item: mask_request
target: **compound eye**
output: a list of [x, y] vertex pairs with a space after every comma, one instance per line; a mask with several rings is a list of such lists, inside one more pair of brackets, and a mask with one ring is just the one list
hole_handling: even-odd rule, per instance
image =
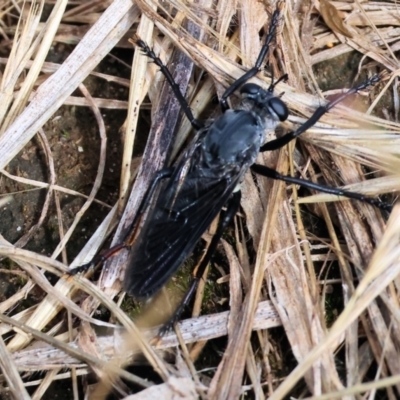
[[260, 86], [256, 84], [252, 83], [247, 83], [241, 87], [240, 92], [242, 94], [246, 94], [252, 96], [253, 96], [257, 95], [260, 89]]
[[279, 119], [281, 122], [286, 120], [288, 117], [288, 109], [286, 105], [280, 98], [276, 97], [274, 97], [268, 101], [269, 106]]

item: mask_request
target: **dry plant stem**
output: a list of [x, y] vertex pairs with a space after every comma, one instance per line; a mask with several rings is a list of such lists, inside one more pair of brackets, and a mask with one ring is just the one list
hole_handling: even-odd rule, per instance
[[[99, 324], [105, 326], [114, 327], [114, 325], [95, 319], [84, 313], [72, 300], [65, 296], [54, 288], [39, 269], [34, 265], [35, 261], [39, 261], [38, 257], [36, 257], [36, 254], [28, 251], [15, 249], [7, 242], [3, 240], [0, 243], [0, 251], [2, 255], [7, 255], [17, 263], [31, 277], [33, 282], [43, 289], [43, 291], [48, 294], [53, 301], [58, 301], [66, 308], [71, 311], [77, 316], [85, 321], [95, 324]], [[31, 254], [30, 263], [22, 260], [23, 258], [28, 259]], [[51, 272], [55, 272], [60, 275], [59, 271], [50, 269]], [[45, 256], [42, 260], [46, 260]]]
[[35, 338], [54, 345], [56, 347], [61, 349], [68, 354], [85, 362], [85, 363], [95, 365], [101, 368], [110, 368], [110, 371], [116, 373], [120, 376], [143, 387], [147, 387], [151, 386], [151, 383], [125, 371], [122, 369], [113, 366], [100, 359], [84, 353], [81, 349], [76, 349], [59, 341], [56, 340], [50, 336], [17, 321], [2, 314], [0, 314], [0, 321], [11, 325], [21, 330], [26, 333], [31, 335]]
[[[232, 1], [219, 1], [217, 7], [218, 13], [218, 17], [216, 29], [218, 32], [220, 37], [224, 39], [227, 35], [231, 22], [233, 16], [237, 10], [237, 6], [238, 0], [234, 0]], [[219, 42], [219, 46], [218, 51], [222, 53], [224, 44], [222, 40]]]
[[357, 4], [358, 8], [358, 9], [363, 16], [367, 21], [371, 28], [372, 28], [382, 41], [385, 46], [387, 51], [394, 61], [396, 64], [397, 62], [397, 58], [390, 47], [385, 41], [385, 40], [378, 29], [377, 28], [373, 21], [369, 18], [368, 14], [361, 3], [360, 4], [359, 0], [355, 0], [355, 4]]
[[[64, 240], [65, 234], [63, 223], [60, 201], [59, 194], [58, 192], [54, 192], [54, 198], [57, 215], [58, 221], [59, 230], [59, 234], [60, 240]], [[65, 245], [62, 251], [62, 257], [63, 263], [67, 265], [68, 263]]]
[[[128, 109], [128, 102], [114, 99], [94, 98], [95, 101], [100, 108], [123, 109]], [[103, 73], [92, 71], [89, 75], [105, 80], [107, 82], [113, 82], [124, 87], [129, 87], [130, 81], [124, 78], [119, 77]], [[58, 70], [61, 66], [61, 64], [50, 62], [43, 62], [41, 72], [44, 74], [51, 74]], [[69, 96], [63, 104], [70, 105], [76, 105], [87, 106], [89, 105], [84, 98], [72, 96]], [[23, 66], [28, 70], [32, 67], [33, 61], [29, 61]], [[0, 57], [0, 64], [4, 64], [6, 65], [9, 59], [7, 58]], [[33, 99], [34, 95], [35, 94], [31, 94], [29, 100]], [[41, 79], [37, 79], [37, 83], [39, 83]], [[14, 92], [14, 93], [18, 94], [18, 91]]]
[[248, 375], [252, 385], [257, 399], [264, 400], [266, 399], [263, 390], [260, 379], [260, 375], [257, 364], [254, 352], [251, 346], [249, 346], [248, 349], [246, 361], [246, 371]]
[[[201, 313], [201, 308], [203, 300], [207, 280], [210, 267], [210, 265], [208, 265], [203, 275], [201, 280], [199, 281], [195, 296], [194, 303], [192, 311], [192, 317], [196, 317], [200, 315]], [[193, 274], [195, 274], [197, 267], [193, 272]], [[207, 251], [208, 246], [207, 246], [204, 251]]]
[[[83, 351], [94, 356], [94, 357], [106, 359], [103, 352], [97, 344], [97, 335], [93, 328], [86, 322], [82, 320], [79, 330], [79, 334], [77, 340], [78, 347]], [[99, 381], [98, 388], [97, 390], [100, 391], [100, 387], [108, 392], [113, 387], [120, 392], [124, 392], [122, 383], [118, 374], [112, 373], [96, 366], [92, 365], [93, 370], [98, 377]], [[120, 362], [117, 357], [114, 359], [108, 359], [110, 364], [114, 365], [117, 367], [121, 367]], [[82, 308], [87, 314], [90, 302], [86, 300], [82, 303]]]
[[370, 114], [375, 108], [379, 101], [381, 97], [391, 86], [393, 82], [400, 74], [400, 69], [396, 69], [398, 70], [394, 71], [390, 78], [383, 89], [381, 91], [380, 95], [374, 100], [370, 106], [367, 111], [367, 114]]
[[[322, 215], [326, 223], [332, 243], [333, 248], [337, 256], [340, 268], [344, 291], [343, 289], [344, 305], [348, 303], [349, 299], [354, 292], [354, 285], [352, 273], [349, 263], [344, 256], [329, 213], [325, 204], [319, 204], [319, 208], [321, 209]], [[345, 341], [346, 351], [346, 381], [348, 385], [356, 383], [359, 378], [356, 374], [358, 370], [358, 323], [353, 323], [346, 331], [346, 337]], [[314, 181], [318, 181], [311, 165], [309, 169], [311, 178]]]
[[[291, 2], [286, 3], [287, 10], [285, 14], [285, 18], [283, 38], [279, 43], [282, 47], [285, 54], [282, 58], [285, 63], [285, 67], [284, 71], [289, 74], [290, 82], [297, 88], [304, 91], [306, 85], [302, 82], [306, 79], [299, 76], [299, 71], [302, 71], [302, 75], [306, 75], [307, 86], [311, 87], [312, 92], [321, 95], [321, 92], [317, 83], [315, 77], [311, 68], [310, 57], [308, 53], [303, 47], [299, 36], [298, 21], [288, 16], [292, 16], [294, 13]], [[302, 20], [302, 24], [306, 23]]]
[[[319, 303], [315, 297], [315, 290], [310, 285], [310, 280], [305, 271], [300, 252], [300, 246], [296, 245], [294, 225], [285, 201], [283, 209], [287, 211], [279, 216], [278, 224], [273, 235], [273, 250], [288, 248], [287, 253], [270, 263], [268, 271], [276, 291], [274, 302], [280, 315], [294, 355], [299, 362], [304, 359], [315, 344], [319, 342], [324, 335], [325, 329], [324, 315], [319, 308]], [[323, 357], [314, 364], [312, 368], [304, 377], [309, 389], [312, 393], [319, 394], [327, 391], [333, 387], [338, 389], [342, 388], [335, 366], [333, 354], [325, 353]]]
[[[322, 300], [320, 308], [319, 288], [315, 278], [316, 274], [312, 260], [310, 249], [305, 236], [304, 227], [301, 219], [301, 215], [299, 207], [297, 203], [297, 191], [293, 184], [293, 196], [295, 204], [297, 220], [297, 230], [299, 231], [300, 237], [304, 242], [302, 246], [304, 255], [306, 259], [308, 275], [305, 282], [309, 282], [308, 289], [312, 307], [309, 307], [309, 322], [313, 321], [314, 328], [310, 323], [310, 326], [312, 343], [319, 342], [326, 328], [325, 323]], [[337, 388], [342, 386], [337, 384], [339, 380], [336, 371], [334, 361], [334, 354], [327, 354], [321, 364], [321, 375], [317, 380], [321, 380], [323, 385], [325, 384], [324, 392], [328, 390], [335, 384]], [[330, 382], [323, 378], [327, 369], [331, 371], [326, 374], [331, 374], [336, 379]], [[291, 319], [289, 314], [288, 322], [296, 327], [296, 322]], [[299, 361], [305, 357], [307, 351], [301, 355], [301, 357], [296, 356]], [[318, 390], [313, 389], [314, 394], [321, 394], [321, 388]], [[300, 340], [297, 345], [292, 347], [302, 346], [302, 341]], [[300, 262], [298, 265], [301, 271], [302, 267]], [[302, 294], [306, 294], [306, 290], [302, 290]], [[286, 331], [290, 331], [290, 328], [286, 327]], [[288, 335], [289, 340], [294, 340], [293, 339]], [[357, 352], [357, 346], [353, 347]], [[293, 174], [293, 164], [291, 164]], [[291, 150], [289, 154], [293, 154]], [[278, 303], [282, 303], [281, 299]], [[349, 379], [348, 382], [353, 380]], [[274, 268], [272, 265], [272, 271]], [[296, 283], [294, 285], [296, 288]]]
[[[17, 182], [36, 187], [39, 189], [51, 188], [51, 184], [44, 182], [36, 181], [24, 178], [9, 174], [6, 170], [1, 170], [0, 173], [13, 180]], [[88, 196], [70, 189], [62, 187], [58, 185], [54, 185], [52, 188], [53, 190], [62, 192], [72, 196], [76, 196], [88, 199]], [[94, 201], [102, 206], [107, 208], [111, 208], [111, 206], [99, 200], [95, 199]]]
[[232, 247], [225, 240], [221, 240], [223, 245], [229, 262], [230, 270], [229, 282], [230, 304], [230, 312], [228, 322], [228, 334], [231, 335], [233, 334], [234, 327], [239, 316], [243, 301], [240, 270], [241, 268], [239, 261]]
[[39, 42], [42, 38], [44, 30], [33, 40], [40, 18], [42, 7], [39, 9], [32, 3], [30, 10], [27, 13], [27, 17], [25, 21], [21, 17], [18, 21], [14, 40], [8, 62], [5, 68], [1, 84], [1, 91], [2, 95], [0, 100], [1, 106], [0, 116], [1, 126], [1, 132], [3, 132], [15, 118], [16, 109], [22, 105], [20, 101], [13, 101], [13, 94], [15, 87], [24, 67], [35, 51]]
[[259, 38], [259, 31], [265, 23], [267, 18], [265, 5], [251, 0], [242, 0], [239, 9], [239, 40], [242, 59], [244, 67], [247, 68], [252, 67], [259, 54], [261, 48], [261, 44]]
[[[125, 87], [129, 87], [130, 81], [127, 79], [120, 77], [107, 74], [94, 71], [91, 71], [89, 75], [92, 76], [97, 77], [106, 81], [107, 82], [113, 82]], [[44, 74], [51, 74], [58, 70], [62, 65], [57, 63], [51, 62], [43, 62], [41, 72]], [[0, 64], [7, 64], [9, 58], [0, 57]], [[28, 61], [25, 65], [25, 69], [30, 69], [32, 65], [33, 61]], [[97, 100], [106, 101], [117, 101], [110, 99], [98, 99], [94, 98]], [[80, 96], [78, 99], [83, 100]], [[71, 96], [70, 98], [76, 98]], [[118, 105], [118, 100], [117, 103]]]
[[[312, 301], [316, 305], [318, 302], [318, 286], [316, 280], [315, 268], [313, 263], [309, 244], [306, 237], [305, 228], [302, 219], [302, 215], [298, 202], [297, 203], [298, 197], [296, 185], [292, 185], [292, 193], [295, 210], [296, 214], [297, 226], [297, 230], [299, 234], [302, 244], [302, 248], [305, 258], [310, 281], [309, 287]], [[290, 175], [294, 177], [293, 151], [294, 153], [294, 143], [288, 146], [289, 150], [290, 170]]]
[[[194, 301], [192, 312], [192, 317], [198, 317], [201, 313], [201, 309], [204, 293], [210, 267], [210, 265], [208, 265], [205, 270], [203, 274], [202, 279], [199, 280], [195, 296]], [[213, 222], [209, 228], [208, 231], [211, 237], [210, 240], [207, 240], [207, 243], [203, 251], [203, 256], [205, 255], [210, 244], [212, 236], [214, 235], [218, 225], [219, 217], [217, 217]], [[201, 257], [193, 271], [191, 276], [196, 276], [197, 270], [201, 262], [203, 257]]]
[[[128, 198], [128, 192], [130, 180], [131, 163], [134, 143], [139, 115], [140, 106], [145, 95], [143, 90], [145, 85], [145, 78], [148, 62], [148, 58], [139, 51], [135, 51], [132, 67], [131, 74], [128, 108], [128, 112], [126, 126], [124, 144], [124, 151], [122, 161], [122, 166], [120, 188], [119, 196], [120, 196], [119, 212], [121, 214]], [[151, 40], [153, 33], [154, 26], [153, 22], [143, 15], [140, 21], [137, 33], [142, 40], [151, 45]]]
[[[365, 217], [370, 227], [365, 227], [363, 223], [352, 210], [352, 203], [347, 201], [337, 204], [339, 220], [342, 226], [343, 232], [349, 245], [349, 250], [353, 261], [357, 266], [361, 267], [368, 264], [371, 255], [373, 251], [373, 243], [370, 242], [369, 233], [371, 231], [375, 240], [378, 241], [382, 235], [383, 227], [382, 217], [374, 210], [361, 204], [357, 204], [358, 208], [362, 209], [362, 213]], [[370, 326], [365, 326], [365, 330], [369, 333], [371, 329], [375, 334], [369, 336], [369, 340], [377, 343], [370, 343], [375, 350], [378, 363], [382, 353], [383, 338], [388, 336], [387, 327], [381, 309], [376, 303], [372, 303], [368, 309]], [[360, 173], [354, 167], [354, 163], [333, 156], [335, 162], [342, 174], [343, 178], [347, 181], [357, 181], [361, 179]], [[400, 366], [398, 362], [398, 356], [395, 345], [391, 338], [387, 343], [388, 351], [386, 354], [387, 364], [393, 374], [398, 374]], [[320, 162], [321, 168], [326, 174], [330, 173], [329, 168], [323, 168], [327, 161]], [[363, 276], [363, 272], [359, 267], [356, 271], [360, 280]], [[331, 180], [327, 175], [327, 181], [336, 186], [336, 182]]]
[[[13, 318], [14, 319], [19, 321], [25, 323], [36, 308], [35, 306], [34, 306], [14, 315]], [[0, 324], [0, 333], [2, 334], [6, 334], [14, 331], [13, 327], [9, 325], [2, 324], [1, 326]]]
[[[50, 345], [44, 345], [37, 349], [28, 349], [15, 352], [12, 356], [18, 368], [29, 371], [42, 370], [53, 368], [58, 365], [62, 365], [66, 367], [73, 366], [77, 367], [82, 364], [78, 359], [65, 353], [61, 350]], [[183, 340], [186, 345], [205, 340], [226, 336], [228, 332], [227, 328], [228, 324], [229, 311], [221, 313], [203, 316], [197, 318], [193, 318], [181, 321], [179, 325]], [[274, 327], [281, 326], [279, 317], [274, 307], [270, 301], [263, 301], [258, 304], [257, 310], [252, 325], [253, 330], [269, 329]], [[120, 349], [116, 348], [115, 335], [97, 337], [97, 346], [107, 358], [112, 359], [120, 357]], [[177, 337], [173, 331], [163, 336], [157, 345], [158, 350], [173, 348], [179, 345]], [[158, 332], [157, 326], [150, 331], [144, 332], [146, 337], [150, 339], [156, 336]], [[74, 348], [78, 348], [76, 341], [68, 344]], [[60, 335], [56, 339], [65, 341], [64, 335]], [[132, 352], [132, 356], [138, 354], [138, 350]]]
[[[369, 57], [378, 60], [389, 69], [393, 70], [396, 69], [396, 59], [393, 55], [393, 50], [395, 49], [389, 47], [380, 31], [376, 28], [375, 23], [380, 25], [385, 24], [385, 19], [382, 14], [379, 15], [379, 11], [374, 17], [374, 13], [366, 14], [364, 7], [368, 7], [357, 2], [361, 12], [357, 13], [353, 12], [351, 16], [355, 17], [351, 22], [351, 17], [345, 22], [347, 23], [352, 22], [353, 25], [366, 25], [366, 29], [360, 30], [358, 27], [352, 30], [352, 37], [345, 37], [337, 31], [335, 34], [344, 45], [340, 46], [336, 46], [330, 51], [320, 52], [318, 55], [321, 61], [332, 57], [333, 53], [337, 55], [338, 47], [343, 52], [349, 51], [349, 45], [364, 54], [368, 53]], [[386, 51], [375, 46], [373, 42], [378, 40], [379, 37], [380, 44], [384, 44], [386, 48]], [[328, 43], [332, 43], [332, 38], [328, 38], [324, 35], [326, 40], [325, 45]], [[321, 57], [322, 53], [325, 53], [326, 57]], [[321, 48], [321, 42], [316, 46]], [[362, 21], [354, 21], [357, 19], [361, 19]], [[371, 26], [373, 30], [371, 32]]]
[[[112, 99], [94, 98], [93, 100], [97, 107], [104, 109], [108, 109], [115, 110], [119, 109], [124, 110], [128, 109], [128, 102], [126, 101], [116, 100]], [[63, 105], [78, 106], [82, 106], [87, 107], [91, 104], [84, 98], [80, 97], [69, 96], [64, 102]]]
[[[25, 298], [34, 286], [34, 282], [31, 281], [31, 280], [27, 280], [29, 281], [17, 292], [13, 295], [7, 298], [7, 299], [0, 303], [0, 311], [1, 313], [5, 313], [9, 310], [13, 308], [18, 302]], [[4, 239], [0, 234], [0, 241], [1, 241], [5, 240]], [[0, 332], [1, 334], [1, 330], [0, 328]]]
[[[54, 379], [62, 369], [63, 368], [54, 368], [46, 373], [45, 377], [41, 380], [40, 384], [32, 396], [32, 400], [38, 400], [42, 399], [45, 393], [48, 388], [54, 381]], [[72, 370], [71, 372], [71, 377], [72, 375]]]
[[400, 207], [398, 204], [393, 210], [388, 223], [386, 231], [375, 253], [372, 258], [370, 265], [366, 273], [346, 307], [334, 324], [324, 340], [315, 346], [308, 355], [291, 373], [272, 395], [269, 400], [280, 400], [311, 366], [316, 359], [333, 344], [355, 319], [363, 312], [380, 292], [397, 276], [400, 270], [400, 251], [398, 233], [398, 227], [400, 223]]
[[[138, 347], [146, 356], [160, 376], [166, 380], [169, 374], [164, 365], [144, 338], [128, 316], [101, 290], [83, 277], [79, 276], [75, 276], [72, 282], [67, 282], [62, 279], [57, 283], [59, 290], [63, 293], [63, 287], [71, 287], [78, 288], [86, 292], [110, 310], [121, 324], [125, 327], [130, 335], [135, 338]], [[12, 248], [5, 246], [0, 246], [0, 254], [15, 258], [22, 261], [31, 261], [33, 253], [24, 250]], [[42, 256], [35, 254], [34, 259], [35, 264], [48, 270], [59, 275], [56, 268], [64, 270], [64, 266], [58, 262]], [[110, 324], [97, 320], [93, 320], [98, 325]], [[60, 307], [59, 300], [53, 303], [59, 308]], [[46, 298], [46, 301], [51, 304], [50, 300]], [[42, 304], [37, 308], [39, 309], [44, 305]], [[28, 319], [30, 323], [32, 318]]]
[[7, 383], [8, 387], [11, 392], [12, 396], [17, 400], [29, 400], [30, 397], [25, 388], [22, 380], [20, 376], [17, 368], [12, 359], [11, 355], [8, 351], [2, 337], [0, 336], [0, 368]]
[[[345, 190], [357, 192], [372, 196], [376, 196], [393, 191], [393, 187], [400, 187], [400, 177], [396, 176], [384, 176], [386, 177], [376, 178], [370, 179], [353, 184], [345, 185], [343, 187]], [[303, 197], [298, 199], [298, 203], [312, 203], [331, 202], [335, 202], [345, 200], [338, 196], [329, 195], [323, 194], [314, 194], [314, 195]]]
[[[181, 348], [184, 360], [188, 369], [189, 370], [193, 380], [196, 384], [196, 385], [200, 387], [201, 383], [196, 370], [194, 366], [193, 361], [190, 356], [189, 352], [180, 330], [179, 325], [178, 324], [175, 328], [175, 330], [176, 336], [179, 343], [180, 348]], [[178, 353], [178, 357], [180, 356]], [[204, 398], [203, 395], [202, 398]]]
[[[20, 249], [16, 249], [8, 247], [2, 248], [0, 245], [0, 254], [11, 257], [16, 256], [18, 259], [32, 263], [57, 275], [59, 271], [66, 272], [67, 270], [64, 265], [54, 260], [50, 260], [46, 257], [31, 253]], [[89, 241], [76, 259], [76, 265], [80, 265], [86, 260], [91, 260], [103, 241], [104, 236], [106, 236], [107, 231], [116, 212], [116, 207], [114, 207], [102, 223], [96, 232]], [[76, 289], [72, 284], [62, 280], [60, 280], [55, 287], [61, 294], [72, 296]], [[52, 312], [57, 313], [61, 307], [60, 301], [54, 301]]]
[[[247, 228], [254, 242], [254, 248], [257, 252], [262, 230], [262, 222], [264, 218], [264, 204], [261, 202], [269, 197], [262, 195], [267, 193], [264, 191], [265, 183], [259, 186], [261, 191], [259, 191], [251, 173], [247, 173], [241, 185], [242, 189], [242, 201], [241, 205], [246, 216], [246, 222]], [[260, 162], [262, 156], [259, 156], [256, 162]], [[251, 279], [248, 279], [247, 286], [249, 287]]]
[[[9, 126], [9, 123], [14, 121], [17, 116], [21, 113], [26, 104], [33, 89], [33, 87], [40, 72], [44, 61], [48, 54], [59, 26], [66, 7], [68, 2], [67, 0], [58, 0], [55, 5], [49, 17], [42, 30], [31, 47], [35, 50], [35, 56], [31, 67], [23, 83], [12, 107], [8, 115], [9, 119], [3, 129]], [[41, 2], [39, 12], [39, 17], [41, 13], [43, 8], [44, 2]], [[39, 19], [38, 17], [37, 23], [39, 23]]]
[[[160, 95], [159, 108], [153, 112], [154, 118], [144, 154], [143, 155], [143, 160], [129, 198], [119, 226], [115, 235], [112, 245], [119, 243], [124, 239], [133, 219], [142, 196], [148, 186], [156, 171], [166, 165], [168, 157], [170, 145], [180, 114], [180, 107], [178, 102], [172, 99], [173, 94], [166, 82]], [[120, 290], [120, 282], [115, 279], [121, 279], [123, 272], [120, 267], [126, 264], [127, 251], [122, 251], [106, 263], [106, 268], [103, 268], [100, 283], [105, 289], [110, 291], [110, 296], [115, 296]], [[182, 54], [176, 53], [176, 57], [172, 58], [176, 65], [180, 64], [180, 68], [185, 72], [181, 77], [181, 88], [186, 88], [191, 74], [191, 63], [186, 57], [186, 60], [182, 59]]]
[[271, 236], [275, 225], [278, 212], [278, 205], [281, 201], [281, 194], [284, 186], [279, 182], [274, 182], [270, 195], [275, 200], [270, 202], [266, 212], [263, 231], [260, 242], [257, 260], [254, 272], [251, 288], [244, 301], [239, 317], [232, 334], [229, 338], [227, 349], [210, 386], [209, 395], [211, 399], [226, 399], [237, 398], [240, 392], [246, 357], [246, 349], [248, 345], [251, 331], [251, 327], [259, 297], [264, 275], [264, 266], [268, 259], [268, 254], [271, 243]]
[[[317, 396], [305, 397], [304, 400], [325, 400], [342, 399], [346, 396], [355, 396], [364, 394], [367, 392], [379, 389], [391, 389], [391, 386], [398, 385], [400, 384], [400, 375], [395, 375], [388, 378], [377, 380], [371, 382], [358, 384], [346, 389]], [[397, 397], [390, 397], [389, 396], [390, 400], [395, 400]]]
[[238, 256], [240, 264], [240, 271], [242, 284], [246, 292], [249, 290], [251, 282], [251, 274], [252, 274], [250, 265], [251, 265], [249, 250], [247, 249], [246, 242], [247, 242], [243, 224], [243, 219], [241, 215], [240, 217], [236, 218], [235, 231], [236, 249]]
[[0, 169], [4, 168], [9, 162], [23, 147], [64, 102], [66, 98], [70, 95], [94, 68], [115, 45], [128, 30], [138, 16], [138, 9], [133, 4], [131, 0], [115, 0], [88, 32], [69, 57], [56, 72], [39, 87], [34, 98], [31, 102], [0, 138]]
[[[71, 378], [71, 373], [69, 372], [63, 372], [65, 373], [60, 373], [53, 377], [51, 377], [52, 380], [55, 381]], [[24, 385], [26, 387], [38, 386], [39, 385], [44, 381], [44, 379], [39, 379], [35, 380], [30, 380], [29, 382], [25, 382]], [[86, 375], [90, 373], [89, 369], [85, 368], [81, 364], [81, 368], [77, 370], [77, 376], [81, 376]], [[46, 379], [47, 379], [47, 374], [46, 376], [45, 380]], [[49, 380], [50, 378], [50, 374], [49, 375]], [[52, 370], [56, 370], [58, 369], [54, 369]]]

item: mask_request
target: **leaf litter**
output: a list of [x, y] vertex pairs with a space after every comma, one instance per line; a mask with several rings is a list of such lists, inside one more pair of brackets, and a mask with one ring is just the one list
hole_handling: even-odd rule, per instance
[[[1, 195], [14, 194], [2, 206], [1, 252], [3, 268], [15, 262], [29, 279], [0, 298], [1, 363], [6, 392], [17, 398], [44, 398], [51, 383], [63, 380], [73, 384], [71, 398], [78, 398], [78, 378], [95, 370], [99, 381], [88, 386], [101, 399], [113, 388], [119, 399], [128, 396], [127, 381], [152, 388], [158, 381], [122, 369], [145, 358], [164, 383], [157, 388], [164, 398], [171, 396], [233, 399], [250, 392], [257, 398], [283, 399], [288, 395], [305, 398], [349, 398], [363, 394], [395, 399], [400, 391], [398, 278], [399, 258], [399, 209], [396, 205], [387, 223], [378, 209], [323, 194], [308, 195], [294, 187], [248, 175], [243, 186], [242, 214], [236, 218], [233, 248], [230, 239], [223, 244], [228, 261], [217, 270], [224, 273], [219, 286], [229, 283], [227, 311], [220, 309], [215, 293], [207, 303], [207, 314], [183, 320], [178, 337], [172, 333], [155, 343], [151, 326], [162, 321], [156, 311], [170, 301], [171, 294], [144, 311], [134, 322], [121, 307], [124, 253], [110, 261], [93, 283], [85, 277], [65, 278], [65, 265], [78, 266], [93, 257], [118, 225], [113, 241], [118, 241], [126, 230], [153, 172], [179, 153], [191, 134], [186, 120], [179, 123], [179, 106], [166, 111], [165, 100], [171, 98], [167, 88], [161, 89], [164, 79], [140, 52], [135, 52], [129, 77], [98, 70], [98, 63], [115, 48], [130, 51], [128, 39], [137, 33], [167, 62], [182, 63], [174, 48], [189, 56], [185, 86], [195, 117], [213, 109], [212, 100], [253, 63], [261, 45], [259, 32], [268, 28], [269, 16], [276, 6], [270, 2], [224, 0], [189, 3], [178, 0], [168, 2], [117, 0], [111, 1], [4, 2], [2, 6], [2, 57], [0, 148]], [[337, 65], [335, 59], [358, 53], [358, 65], [347, 73], [351, 79], [386, 69], [387, 77], [367, 94], [335, 107], [297, 141], [296, 147], [258, 157], [284, 174], [290, 173], [375, 196], [385, 194], [387, 201], [395, 201], [400, 181], [397, 83], [398, 5], [388, 2], [320, 2], [316, 4], [286, 2], [274, 49], [268, 56], [269, 67], [253, 80], [267, 88], [271, 69], [276, 77], [288, 72], [289, 81], [278, 86], [291, 114], [285, 130], [306, 120], [330, 93], [323, 93], [318, 84], [322, 77], [314, 72], [321, 62]], [[65, 105], [90, 108], [96, 156], [91, 151], [90, 190], [70, 179], [84, 165], [66, 163], [65, 154], [78, 154], [82, 134], [73, 126], [84, 122], [74, 117], [66, 130], [53, 128], [65, 115]], [[116, 171], [112, 174], [118, 196], [101, 195], [111, 167], [107, 168], [109, 147], [120, 128], [123, 136], [122, 151], [111, 146]], [[150, 118], [143, 101], [150, 101], [153, 127], [141, 159], [135, 150], [142, 140], [140, 119]], [[128, 97], [91, 91], [90, 79], [130, 88]], [[94, 218], [89, 237], [78, 233], [95, 203], [102, 203], [101, 218]], [[39, 238], [49, 220], [56, 222], [52, 241], [43, 255]], [[104, 119], [105, 109], [127, 109], [126, 121], [112, 125]], [[60, 46], [72, 46], [70, 56], [60, 63], [47, 61]], [[177, 134], [157, 135], [168, 111], [170, 125], [178, 125]], [[339, 75], [337, 83], [321, 74], [331, 90], [351, 86], [352, 82]], [[46, 196], [24, 197], [24, 190], [33, 188]], [[27, 221], [16, 213], [13, 201], [30, 216]], [[28, 166], [33, 162], [42, 162], [42, 174]], [[309, 224], [310, 214], [323, 229]], [[216, 337], [223, 346], [217, 350], [212, 344]], [[65, 194], [77, 204], [69, 209]], [[208, 298], [207, 284], [198, 296]], [[42, 371], [40, 378], [31, 377], [31, 371]], [[5, 223], [12, 210], [12, 224]], [[100, 336], [99, 326], [108, 329]]]

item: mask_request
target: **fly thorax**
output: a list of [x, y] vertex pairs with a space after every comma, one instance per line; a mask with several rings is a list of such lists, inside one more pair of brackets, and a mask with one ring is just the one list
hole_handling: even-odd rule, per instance
[[216, 119], [204, 137], [202, 143], [203, 158], [210, 167], [215, 167], [219, 164], [238, 165], [250, 164], [254, 162], [264, 138], [265, 122], [260, 116], [253, 112], [249, 112], [244, 110], [228, 110], [222, 115]]

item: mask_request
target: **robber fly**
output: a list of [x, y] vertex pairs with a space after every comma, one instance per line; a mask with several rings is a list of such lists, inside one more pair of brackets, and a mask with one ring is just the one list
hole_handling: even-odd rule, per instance
[[[208, 124], [204, 124], [194, 118], [187, 102], [174, 81], [168, 69], [148, 45], [139, 38], [135, 40], [136, 44], [160, 69], [171, 86], [187, 117], [197, 131], [196, 137], [175, 166], [158, 171], [139, 207], [133, 226], [137, 226], [144, 213], [149, 211], [143, 226], [135, 241], [132, 233], [120, 247], [131, 247], [124, 282], [125, 290], [136, 298], [147, 299], [159, 291], [176, 272], [183, 262], [188, 257], [203, 234], [223, 208], [217, 230], [205, 255], [202, 260], [189, 290], [171, 322], [175, 322], [193, 294], [201, 277], [215, 250], [224, 230], [238, 211], [240, 204], [240, 184], [248, 170], [270, 178], [300, 185], [304, 187], [359, 200], [386, 210], [392, 207], [377, 199], [369, 198], [361, 194], [320, 185], [309, 181], [282, 175], [266, 166], [255, 164], [257, 153], [279, 149], [297, 137], [313, 125], [327, 112], [338, 103], [348, 96], [377, 83], [381, 78], [376, 75], [348, 91], [335, 100], [317, 109], [309, 120], [296, 129], [274, 140], [265, 143], [265, 132], [273, 130], [288, 117], [288, 108], [279, 96], [274, 95], [276, 85], [281, 81], [287, 79], [285, 75], [265, 89], [254, 83], [245, 83], [257, 74], [275, 36], [280, 17], [282, 5], [272, 14], [270, 27], [255, 65], [225, 91], [220, 101], [223, 114]], [[239, 109], [231, 110], [226, 100], [240, 87], [242, 101]], [[98, 259], [75, 270], [76, 272], [98, 263]]]

